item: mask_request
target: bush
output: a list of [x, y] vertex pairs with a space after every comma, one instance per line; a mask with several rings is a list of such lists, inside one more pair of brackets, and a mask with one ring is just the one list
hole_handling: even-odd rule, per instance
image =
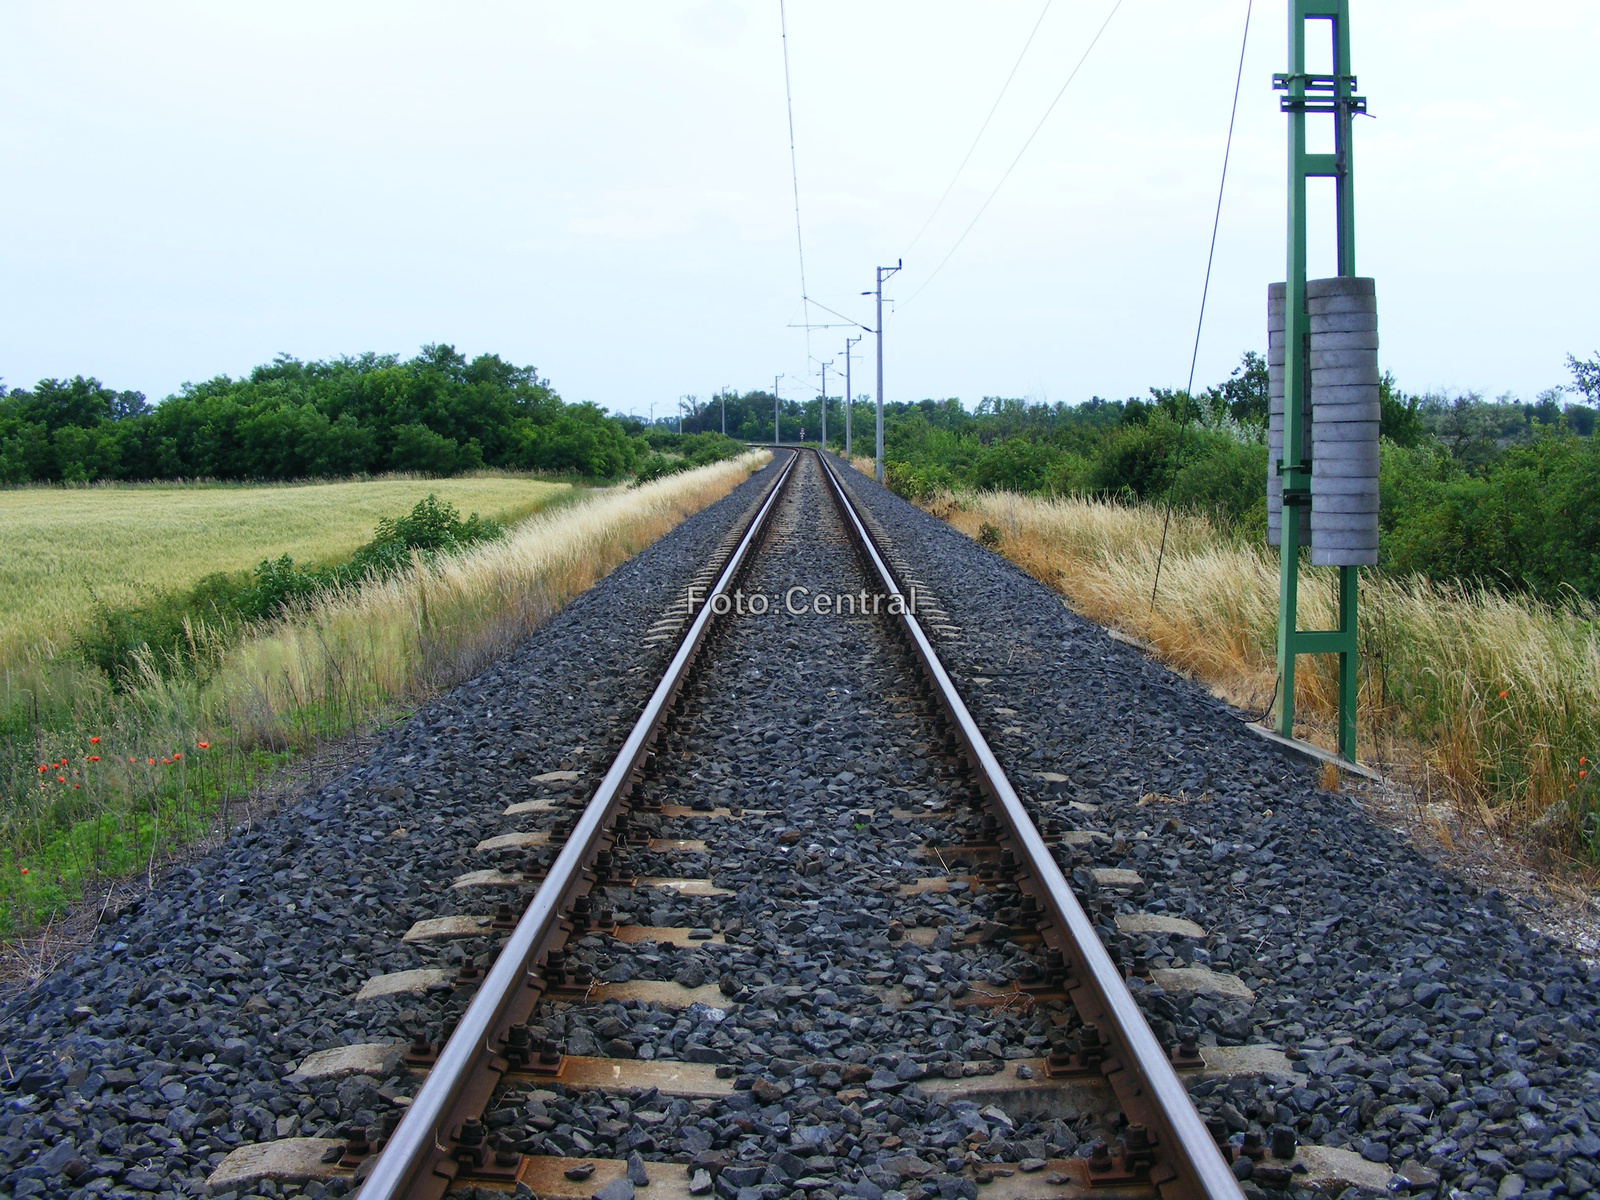
[[409, 567], [414, 555], [455, 554], [473, 544], [505, 536], [501, 524], [473, 513], [463, 520], [454, 506], [429, 495], [403, 517], [381, 520], [372, 539], [357, 549], [346, 563], [336, 566], [298, 565], [289, 555], [261, 562], [254, 571], [207, 575], [190, 589], [159, 593], [143, 603], [115, 608], [97, 603], [89, 624], [75, 639], [74, 649], [81, 658], [99, 668], [119, 688], [127, 688], [149, 670], [161, 675], [192, 674], [204, 678], [221, 652], [250, 625], [269, 620], [325, 591], [356, 584], [369, 577], [388, 577]]
[[621, 423], [590, 404], [566, 405], [532, 367], [517, 367], [491, 354], [468, 360], [448, 345], [428, 345], [411, 360], [372, 354], [312, 364], [282, 357], [239, 380], [223, 377], [189, 386], [152, 409], [140, 393], [112, 391], [93, 379], [43, 380], [32, 390], [0, 391], [0, 482], [170, 478], [287, 479], [399, 471], [445, 476], [489, 466], [572, 472], [595, 478], [617, 478], [634, 469], [640, 450]]
[[674, 453], [668, 454], [657, 451], [649, 453], [635, 471], [634, 486], [638, 486], [668, 475], [736, 457], [746, 450], [743, 444], [715, 432], [683, 435], [650, 432], [645, 440], [650, 444], [670, 445]]

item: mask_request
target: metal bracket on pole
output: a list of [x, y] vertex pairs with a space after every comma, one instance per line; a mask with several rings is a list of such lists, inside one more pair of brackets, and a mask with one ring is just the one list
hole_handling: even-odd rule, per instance
[[[1300, 549], [1299, 507], [1311, 505], [1310, 431], [1304, 419], [1310, 385], [1310, 327], [1307, 309], [1307, 179], [1326, 176], [1335, 179], [1338, 275], [1355, 276], [1352, 117], [1366, 111], [1366, 98], [1353, 94], [1357, 79], [1351, 70], [1348, 0], [1289, 0], [1289, 72], [1274, 75], [1274, 87], [1287, 93], [1279, 105], [1289, 118], [1288, 158], [1289, 184], [1284, 349], [1284, 456], [1274, 469], [1283, 477], [1283, 514], [1280, 548], [1280, 610], [1277, 645], [1278, 685], [1274, 724], [1279, 734], [1294, 737], [1295, 658], [1306, 653], [1337, 653], [1339, 658], [1338, 750], [1343, 758], [1355, 762], [1358, 649], [1357, 622], [1359, 567], [1339, 566], [1338, 629], [1317, 631], [1300, 630], [1297, 625]], [[1316, 75], [1306, 71], [1307, 22], [1330, 21], [1334, 72]], [[1331, 115], [1334, 120], [1334, 154], [1313, 154], [1306, 149], [1306, 115]]]

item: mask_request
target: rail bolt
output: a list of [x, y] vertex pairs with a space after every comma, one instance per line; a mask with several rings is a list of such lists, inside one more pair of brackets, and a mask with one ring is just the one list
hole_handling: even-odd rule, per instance
[[1260, 1133], [1252, 1130], [1245, 1133], [1243, 1139], [1243, 1144], [1240, 1151], [1242, 1155], [1254, 1161], [1258, 1162], [1266, 1156], [1266, 1149], [1263, 1145]]
[[567, 980], [566, 959], [565, 953], [560, 950], [553, 950], [548, 953], [544, 967], [544, 976], [549, 986], [558, 988], [565, 986]]
[[1123, 1156], [1125, 1168], [1132, 1172], [1144, 1173], [1153, 1166], [1156, 1160], [1155, 1147], [1155, 1140], [1146, 1126], [1139, 1124], [1130, 1124], [1124, 1132], [1123, 1143], [1124, 1152]]
[[577, 897], [574, 901], [571, 914], [571, 918], [575, 931], [587, 931], [593, 923], [592, 904], [587, 895]]
[[454, 1157], [463, 1162], [470, 1162], [473, 1167], [481, 1167], [486, 1156], [484, 1127], [478, 1118], [467, 1118], [463, 1122], [458, 1135]]
[[1205, 1122], [1207, 1129], [1214, 1141], [1220, 1147], [1228, 1149], [1229, 1134], [1226, 1123], [1221, 1117], [1209, 1117]]
[[1088, 1169], [1093, 1173], [1103, 1173], [1112, 1170], [1114, 1163], [1107, 1143], [1103, 1140], [1097, 1140], [1092, 1147], [1090, 1156], [1088, 1160]]
[[503, 1134], [497, 1134], [494, 1143], [495, 1165], [501, 1168], [511, 1168], [517, 1165], [521, 1157], [520, 1152], [512, 1141]]
[[525, 1065], [532, 1052], [532, 1037], [526, 1024], [514, 1024], [507, 1029], [504, 1054], [507, 1059], [517, 1066]]
[[1053, 947], [1047, 947], [1045, 951], [1045, 961], [1046, 981], [1055, 984], [1064, 983], [1066, 976], [1067, 961], [1062, 951]]
[[616, 927], [614, 910], [608, 908], [604, 908], [600, 910], [598, 922], [599, 929], [606, 932], [610, 932], [614, 931]]
[[1080, 1031], [1078, 1060], [1081, 1066], [1087, 1069], [1097, 1068], [1107, 1057], [1108, 1047], [1097, 1026], [1087, 1022]]

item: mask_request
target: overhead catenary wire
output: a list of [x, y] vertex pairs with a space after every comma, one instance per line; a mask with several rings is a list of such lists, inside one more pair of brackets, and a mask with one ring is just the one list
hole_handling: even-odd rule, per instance
[[1248, 0], [1229, 121], [1200, 305], [1187, 383], [1183, 394], [1185, 406], [1174, 456], [1174, 464], [1164, 514], [1161, 539], [1151, 592], [1150, 607], [1154, 608], [1182, 456], [1184, 435], [1194, 407], [1192, 392], [1220, 221], [1243, 69], [1247, 47], [1253, 0]]
[[806, 343], [806, 360], [808, 364], [811, 358], [810, 337], [809, 299], [805, 272], [803, 239], [798, 182], [798, 174], [791, 77], [787, 39], [785, 1], [779, 0], [780, 18], [780, 32], [783, 58], [793, 195], [801, 294]]
[[965, 239], [981, 218], [1042, 129], [1062, 97], [1075, 79], [1124, 1], [1115, 0], [1106, 17], [1038, 122], [1008, 167], [971, 220], [945, 255], [913, 293], [900, 303], [909, 303], [927, 287], [961, 246]]
[[1051, 6], [1052, 0], [1046, 1], [1007, 77], [967, 151], [927, 219], [908, 245], [902, 258], [908, 255], [932, 223], [959, 179], [981, 140], [1016, 74]]

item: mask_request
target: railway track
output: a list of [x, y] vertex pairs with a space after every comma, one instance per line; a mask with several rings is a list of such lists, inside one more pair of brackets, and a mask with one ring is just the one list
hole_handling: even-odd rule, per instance
[[[580, 598], [500, 663], [424, 707], [366, 761], [191, 863], [175, 865], [137, 909], [108, 915], [91, 947], [0, 1011], [0, 1196], [104, 1200], [326, 1200], [349, 1193], [569, 1200], [1031, 1200], [1195, 1194], [1193, 1162], [1225, 1163], [1247, 1200], [1304, 1200], [1348, 1188], [1543, 1200], [1586, 1195], [1600, 1180], [1593, 970], [1527, 934], [1502, 904], [1428, 867], [1349, 804], [1257, 744], [1214, 702], [1071, 617], [1031, 580], [851, 472], [782, 453], [774, 465]], [[730, 565], [733, 612], [706, 615], [705, 600]], [[916, 595], [918, 631], [889, 612], [896, 588]], [[629, 719], [644, 710], [661, 718], [629, 742]], [[677, 681], [646, 707], [660, 672]]]
[[[592, 796], [554, 818], [537, 802], [508, 809], [504, 833], [481, 843], [486, 854], [561, 845], [525, 910], [487, 901], [521, 880], [492, 867], [461, 889], [481, 906], [407, 934], [440, 939], [505, 928], [491, 962], [466, 962], [456, 981], [471, 996], [452, 1027], [419, 1034], [405, 1059], [424, 1079], [396, 1127], [361, 1130], [320, 1157], [356, 1177], [367, 1200], [429, 1200], [457, 1187], [528, 1188], [541, 1197], [730, 1194], [737, 1199], [839, 1191], [866, 1179], [862, 1194], [897, 1190], [1002, 1196], [1159, 1195], [1170, 1200], [1232, 1200], [1240, 1195], [1223, 1129], [1206, 1127], [1179, 1077], [1258, 1071], [1262, 1055], [1160, 1043], [1142, 1017], [1116, 960], [1115, 924], [1101, 931], [1070, 889], [1057, 858], [1073, 863], [1072, 841], [1016, 793], [940, 660], [933, 642], [831, 465], [817, 453], [792, 453], [716, 573], [691, 591], [687, 627], [668, 668]], [[863, 694], [888, 711], [898, 738], [927, 752], [893, 781], [909, 808], [861, 804], [843, 753], [816, 755], [796, 780], [777, 773], [815, 737], [844, 738]], [[845, 895], [762, 895], [757, 855], [803, 882], [886, 849], [875, 830], [908, 828], [917, 835], [927, 874], [898, 884], [857, 871]], [[593, 1153], [594, 1117], [559, 1110], [576, 1097], [627, 1127], [634, 1153], [619, 1159]], [[800, 1031], [797, 1056], [739, 1062], [738, 1044], [777, 1021]], [[675, 1106], [715, 1127], [677, 1139], [676, 1161], [651, 1161], [652, 1132]], [[795, 921], [848, 934], [824, 967], [780, 940]], [[760, 728], [756, 764], [705, 746], [709, 734]]]

